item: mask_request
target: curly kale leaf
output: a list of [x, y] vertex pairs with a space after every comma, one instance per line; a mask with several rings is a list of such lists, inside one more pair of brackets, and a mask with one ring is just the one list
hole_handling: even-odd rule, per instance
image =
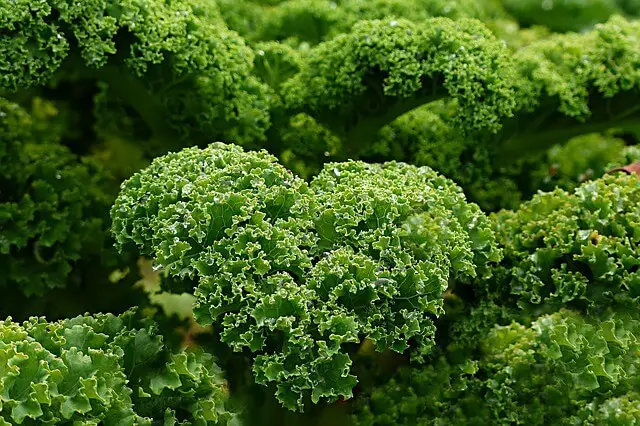
[[453, 126], [454, 118], [458, 112], [454, 105], [434, 103], [417, 109], [401, 116], [381, 130], [377, 141], [367, 150], [363, 151], [362, 159], [391, 158], [421, 166], [428, 166], [451, 179], [462, 187], [469, 200], [479, 204], [484, 211], [495, 211], [501, 208], [515, 208], [521, 201], [522, 193], [517, 180], [524, 170], [519, 163], [506, 167], [496, 168], [494, 162], [494, 152], [492, 147], [473, 138], [462, 134]]
[[633, 133], [638, 133], [638, 98], [640, 79], [637, 71], [639, 58], [637, 39], [640, 33], [640, 24], [636, 21], [629, 21], [621, 17], [614, 17], [605, 23], [596, 25], [592, 30], [582, 33], [558, 34], [533, 43], [517, 51], [514, 58], [522, 78], [518, 78], [520, 106], [513, 119], [507, 120], [497, 141], [499, 148], [497, 159], [505, 161], [543, 151], [557, 144], [563, 144], [577, 136], [614, 129], [620, 129]]
[[121, 247], [135, 246], [169, 276], [197, 279], [195, 317], [203, 324], [214, 323], [221, 331], [221, 340], [237, 351], [253, 352], [253, 372], [258, 384], [277, 384], [277, 397], [287, 409], [303, 409], [305, 394], [314, 402], [350, 397], [357, 380], [351, 373], [350, 344], [369, 338], [379, 349], [403, 352], [411, 347], [417, 361], [432, 349], [435, 329], [431, 320], [442, 312], [442, 293], [452, 279], [469, 280], [486, 272], [489, 264], [500, 259], [488, 221], [476, 205], [468, 204], [458, 186], [431, 170], [394, 162], [376, 166], [359, 162], [331, 163], [308, 185], [276, 162], [275, 158], [263, 152], [245, 152], [237, 146], [216, 143], [203, 150], [191, 148], [156, 159], [152, 165], [126, 182], [113, 208], [113, 232]]
[[637, 315], [624, 312], [607, 312], [597, 317], [584, 317], [575, 312], [563, 310], [554, 314], [540, 317], [529, 328], [516, 324], [506, 327], [496, 327], [483, 342], [485, 353], [483, 364], [491, 379], [488, 383], [487, 400], [497, 418], [506, 418], [516, 422], [530, 424], [548, 424], [560, 421], [571, 424], [570, 419], [588, 404], [597, 412], [597, 406], [607, 399], [622, 396], [631, 389], [637, 389], [637, 379], [634, 372], [638, 367], [638, 358], [634, 354], [640, 346], [636, 337], [640, 326]]
[[[112, 209], [113, 232], [120, 246], [135, 244], [141, 254], [153, 256], [157, 267], [165, 269], [169, 275], [188, 276], [223, 276], [276, 274], [281, 271], [301, 275], [303, 270], [310, 266], [306, 247], [314, 243], [310, 233], [312, 209], [306, 183], [295, 177], [275, 161], [274, 157], [264, 152], [245, 152], [237, 146], [216, 143], [205, 149], [190, 148], [158, 158], [148, 167], [125, 182], [121, 193]], [[245, 281], [238, 276], [238, 284]]]
[[530, 184], [531, 189], [546, 191], [551, 191], [558, 187], [570, 192], [586, 181], [599, 178], [615, 167], [621, 167], [634, 162], [634, 152], [638, 149], [634, 146], [627, 146], [623, 140], [615, 135], [603, 134], [590, 134], [571, 139], [566, 144], [553, 146], [545, 156], [545, 160], [532, 174], [533, 180]]
[[521, 306], [532, 307], [543, 304], [562, 306], [569, 304], [577, 307], [600, 310], [609, 305], [637, 300], [640, 295], [639, 251], [640, 231], [640, 214], [637, 207], [640, 200], [640, 182], [636, 176], [620, 175], [609, 175], [600, 179], [584, 183], [571, 193], [558, 189], [550, 193], [541, 193], [515, 211], [503, 211], [491, 216], [499, 243], [504, 249], [504, 260], [493, 271], [494, 278], [478, 282], [476, 288], [487, 297], [503, 303], [510, 297]]
[[14, 91], [36, 86], [55, 85], [65, 81], [77, 82], [84, 80], [96, 81], [115, 103], [124, 104], [140, 118], [140, 126], [148, 128], [155, 138], [166, 142], [168, 146], [184, 146], [187, 140], [193, 142], [214, 137], [248, 143], [264, 140], [264, 132], [269, 125], [268, 108], [268, 91], [251, 76], [253, 54], [237, 35], [226, 28], [214, 3], [200, 0], [162, 1], [123, 1], [19, 0], [2, 5], [0, 53], [0, 88]]
[[88, 315], [49, 323], [43, 318], [33, 318], [20, 324], [7, 319], [0, 324], [0, 418], [0, 424], [102, 424], [107, 425], [128, 424], [149, 425], [165, 422], [193, 425], [224, 425], [235, 416], [225, 408], [226, 393], [217, 368], [209, 355], [194, 353], [172, 353], [166, 349], [154, 326], [138, 319], [132, 311], [119, 316], [108, 314]]
[[584, 316], [574, 311], [562, 310], [550, 315], [543, 315], [527, 326], [517, 322], [495, 326], [481, 334], [475, 336], [482, 349], [476, 358], [452, 361], [441, 358], [422, 368], [405, 369], [387, 384], [375, 389], [367, 398], [362, 398], [356, 408], [354, 419], [357, 425], [367, 425], [520, 424], [535, 425], [558, 424], [633, 424], [640, 420], [638, 406], [637, 352], [640, 346], [636, 337], [640, 327], [637, 312], [608, 311], [596, 316]]
[[486, 21], [506, 17], [499, 0], [488, 0], [480, 2], [469, 0], [373, 0], [366, 1], [358, 0], [292, 0], [280, 1], [277, 5], [253, 0], [217, 0], [221, 14], [230, 27], [251, 41], [260, 41], [273, 40], [301, 46], [308, 44], [314, 45], [349, 31], [358, 21], [365, 20], [382, 19], [388, 17], [400, 18], [418, 22], [434, 17], [445, 17], [453, 19], [474, 18]]
[[103, 250], [108, 217], [106, 213], [112, 200], [108, 190], [108, 179], [104, 171], [93, 162], [79, 158], [58, 142], [56, 132], [51, 127], [46, 135], [41, 128], [47, 124], [47, 120], [32, 116], [16, 104], [0, 99], [0, 267], [3, 272], [0, 278], [0, 288], [6, 289], [12, 286], [27, 296], [41, 295], [48, 289], [64, 287], [75, 264], [80, 258], [98, 254]]
[[458, 119], [463, 129], [498, 131], [503, 119], [509, 116], [516, 105], [515, 92], [511, 89], [517, 76], [506, 47], [496, 39], [486, 27], [474, 20], [451, 21], [445, 18], [433, 18], [419, 24], [389, 18], [384, 20], [362, 21], [355, 25], [352, 31], [317, 46], [309, 52], [300, 72], [283, 85], [285, 104], [292, 112], [306, 112], [342, 139], [347, 154], [354, 155], [371, 144], [381, 128], [397, 117], [421, 105], [444, 98], [456, 100], [460, 107]]

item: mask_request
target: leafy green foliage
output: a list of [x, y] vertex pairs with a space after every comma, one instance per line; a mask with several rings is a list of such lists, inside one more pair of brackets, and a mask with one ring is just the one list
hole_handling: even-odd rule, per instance
[[75, 264], [81, 257], [96, 254], [103, 250], [108, 218], [106, 212], [112, 200], [107, 191], [107, 178], [102, 170], [93, 162], [80, 159], [59, 143], [56, 133], [51, 126], [47, 135], [40, 126], [46, 125], [46, 120], [39, 121], [16, 104], [0, 99], [0, 246], [0, 288], [4, 290], [11, 287], [28, 296], [44, 294], [47, 289], [65, 287], [69, 276]]
[[[428, 424], [632, 425], [640, 423], [638, 357], [640, 274], [639, 151], [640, 2], [634, 0], [0, 0], [0, 424], [269, 425]], [[230, 379], [224, 383], [212, 357]]]
[[[598, 318], [584, 318], [579, 314], [568, 311], [561, 311], [555, 314], [541, 317], [528, 328], [517, 325], [493, 330], [483, 344], [486, 345], [486, 367], [498, 382], [497, 386], [492, 383], [488, 394], [489, 404], [497, 416], [529, 424], [547, 424], [555, 419], [570, 420], [573, 413], [583, 408], [584, 403], [593, 398], [596, 408], [599, 401], [618, 396], [637, 386], [635, 374], [638, 360], [634, 354], [638, 349], [637, 333], [639, 324], [637, 314], [617, 313], [608, 313]], [[543, 374], [536, 372], [543, 365]], [[494, 398], [497, 404], [490, 403]]]
[[302, 67], [301, 72], [285, 83], [283, 90], [286, 107], [294, 111], [307, 113], [326, 126], [342, 139], [345, 152], [355, 154], [367, 147], [380, 129], [400, 115], [418, 106], [446, 97], [454, 98], [460, 106], [459, 121], [468, 129], [498, 130], [501, 120], [510, 115], [516, 103], [512, 86], [513, 74], [506, 48], [498, 42], [486, 27], [473, 20], [452, 21], [444, 18], [435, 18], [418, 25], [405, 20], [390, 19], [358, 22], [350, 33], [341, 35], [312, 49]]
[[275, 42], [258, 43], [255, 47], [256, 51], [255, 65], [254, 72], [267, 84], [274, 90], [279, 91], [280, 87], [283, 83], [294, 75], [299, 72], [301, 59], [299, 52], [285, 45]]
[[403, 353], [413, 340], [416, 360], [432, 350], [434, 329], [431, 319], [442, 312], [442, 294], [451, 279], [470, 280], [500, 258], [487, 220], [476, 205], [467, 204], [458, 186], [431, 170], [398, 163], [371, 166], [361, 162], [331, 163], [308, 185], [278, 164], [273, 157], [262, 152], [243, 152], [239, 147], [217, 143], [204, 150], [194, 148], [156, 159], [151, 166], [127, 181], [112, 210], [113, 232], [121, 247], [134, 245], [170, 276], [197, 278], [195, 314], [200, 323], [222, 326], [221, 340], [238, 351], [248, 350], [254, 353], [253, 371], [257, 383], [277, 383], [277, 398], [289, 409], [303, 408], [305, 394], [310, 394], [312, 402], [350, 396], [357, 379], [349, 373], [351, 363], [347, 346], [368, 337], [380, 351], [388, 349]]
[[477, 359], [454, 364], [443, 357], [424, 368], [404, 370], [389, 383], [373, 391], [369, 401], [361, 401], [355, 420], [360, 425], [422, 424], [427, 425], [454, 424], [526, 424], [531, 425], [564, 424], [634, 424], [639, 420], [638, 399], [633, 390], [639, 385], [636, 375], [638, 360], [635, 354], [640, 346], [636, 337], [640, 323], [636, 312], [614, 311], [588, 318], [570, 310], [563, 310], [554, 314], [542, 316], [528, 326], [514, 322], [506, 326], [496, 326], [479, 339], [482, 350]]
[[576, 136], [614, 129], [623, 129], [633, 133], [637, 132], [637, 100], [639, 84], [637, 74], [638, 46], [636, 42], [640, 28], [638, 21], [629, 21], [619, 17], [615, 17], [587, 32], [555, 35], [533, 43], [514, 53], [520, 74], [524, 77], [519, 80], [520, 110], [516, 116], [504, 125], [499, 157], [507, 159], [543, 151], [558, 143], [564, 143]]
[[524, 25], [542, 25], [558, 32], [577, 31], [605, 21], [612, 15], [625, 13], [638, 14], [631, 5], [635, 1], [599, 0], [580, 1], [570, 0], [548, 0], [544, 1], [530, 0], [502, 0], [505, 9]]
[[285, 149], [280, 156], [282, 163], [298, 175], [308, 180], [319, 173], [325, 162], [336, 159], [343, 150], [341, 140], [323, 125], [307, 114], [301, 113], [295, 115], [289, 119], [288, 126], [281, 131], [279, 136]]
[[[407, 338], [424, 340], [428, 350], [432, 343], [419, 332], [420, 323], [429, 324], [428, 317], [413, 321], [411, 312], [416, 310], [438, 315], [442, 308], [442, 293], [448, 286], [450, 280], [468, 281], [486, 268], [489, 263], [500, 259], [500, 253], [493, 245], [493, 237], [485, 218], [476, 206], [465, 202], [464, 196], [455, 184], [426, 167], [418, 168], [400, 163], [387, 163], [379, 166], [356, 163], [329, 163], [310, 185], [323, 209], [316, 220], [316, 229], [319, 237], [318, 246], [326, 258], [316, 264], [316, 269], [323, 266], [323, 282], [315, 292], [322, 293], [335, 285], [334, 296], [353, 293], [352, 298], [365, 297], [360, 303], [363, 307], [379, 298], [382, 305], [390, 296], [394, 301], [380, 318], [365, 310], [360, 321], [370, 321], [371, 332], [365, 335], [376, 344], [379, 350], [389, 347], [399, 352], [405, 351]], [[364, 282], [355, 288], [336, 286], [352, 275], [351, 265], [365, 265], [371, 275], [354, 280]], [[376, 291], [379, 295], [371, 300], [366, 285], [372, 282], [381, 288]], [[428, 353], [418, 346], [418, 352]], [[400, 331], [400, 338], [394, 337]]]
[[625, 142], [615, 137], [609, 137], [598, 134], [592, 134], [572, 139], [564, 145], [558, 145], [550, 149], [547, 156], [549, 163], [542, 165], [536, 173], [537, 180], [532, 187], [550, 191], [557, 187], [567, 190], [572, 190], [581, 183], [591, 179], [601, 177], [610, 169], [610, 165], [622, 161], [625, 165], [629, 163], [625, 158]]
[[3, 13], [0, 29], [6, 35], [0, 43], [0, 71], [0, 89], [15, 90], [44, 85], [89, 80], [96, 82], [111, 106], [125, 106], [137, 116], [134, 126], [146, 128], [153, 138], [169, 146], [184, 146], [186, 140], [196, 141], [212, 137], [248, 143], [263, 139], [265, 130], [269, 125], [269, 118], [265, 111], [269, 101], [267, 91], [251, 77], [252, 53], [224, 24], [214, 3], [200, 0], [164, 1], [120, 1], [20, 0], [2, 5]]
[[469, 136], [465, 136], [450, 125], [458, 110], [450, 104], [435, 103], [414, 110], [401, 116], [381, 130], [377, 142], [368, 150], [362, 153], [363, 159], [371, 160], [383, 158], [392, 158], [412, 164], [432, 167], [453, 180], [461, 186], [470, 200], [477, 203], [486, 211], [493, 211], [502, 208], [516, 207], [522, 198], [522, 191], [517, 182], [517, 176], [523, 172], [519, 164], [496, 168], [494, 163], [493, 149]]
[[[314, 163], [346, 158], [358, 158], [371, 161], [399, 160], [435, 168], [462, 185], [469, 196], [488, 210], [513, 207], [540, 189], [539, 162], [553, 162], [554, 152], [547, 160], [545, 152], [555, 145], [562, 145], [576, 137], [610, 130], [623, 131], [637, 139], [637, 81], [635, 72], [637, 57], [637, 22], [617, 17], [584, 33], [544, 36], [511, 53], [484, 27], [473, 21], [432, 19], [427, 29], [403, 20], [361, 21], [349, 32], [312, 48], [301, 65], [301, 72], [282, 85], [285, 104], [295, 113], [304, 111], [306, 126], [300, 127], [298, 118], [280, 124], [280, 136], [284, 160], [305, 175], [319, 168]], [[562, 185], [569, 188], [580, 183], [580, 175], [590, 168], [586, 167]], [[592, 177], [600, 177], [602, 172], [594, 172]], [[490, 78], [488, 64], [493, 64]], [[444, 69], [438, 68], [441, 58]]]
[[6, 319], [0, 325], [0, 424], [127, 424], [150, 425], [159, 423], [208, 425], [227, 424], [235, 416], [225, 408], [226, 394], [218, 369], [210, 356], [202, 353], [171, 353], [165, 346], [154, 325], [142, 323], [132, 311], [119, 316], [107, 315], [85, 316], [54, 322], [34, 317], [21, 324]]
[[310, 44], [314, 45], [351, 30], [358, 21], [380, 19], [387, 17], [401, 18], [419, 22], [434, 17], [446, 17], [454, 19], [465, 18], [475, 18], [485, 20], [507, 17], [499, 1], [492, 0], [481, 2], [466, 0], [447, 1], [441, 0], [340, 0], [336, 1], [322, 0], [288, 0], [279, 2], [276, 7], [268, 3], [251, 0], [218, 0], [220, 11], [229, 26], [251, 41], [275, 40], [294, 45]]
[[[375, 388], [356, 405], [355, 421], [363, 425], [412, 424], [532, 424], [635, 424], [639, 419], [637, 408], [637, 362], [639, 317], [636, 310], [637, 298], [638, 196], [640, 184], [637, 176], [618, 174], [583, 183], [570, 194], [561, 189], [537, 195], [514, 211], [502, 211], [491, 216], [500, 247], [504, 248], [504, 260], [474, 282], [476, 304], [457, 312], [452, 308], [447, 312], [449, 324], [439, 322], [445, 332], [439, 339], [440, 349], [425, 367], [405, 369], [389, 382]], [[464, 301], [470, 299], [462, 287], [453, 288]]]
[[514, 297], [522, 306], [543, 304], [560, 305], [573, 304], [598, 310], [615, 302], [636, 301], [640, 294], [638, 265], [639, 217], [640, 182], [637, 177], [622, 174], [609, 176], [584, 183], [571, 194], [559, 189], [552, 192], [538, 195], [515, 211], [503, 211], [492, 217], [499, 242], [504, 249], [504, 260], [493, 272], [493, 279], [478, 283], [477, 288], [488, 297], [504, 302], [505, 298]]
[[[305, 247], [314, 242], [306, 234], [312, 225], [307, 185], [280, 166], [271, 155], [264, 152], [245, 152], [237, 146], [217, 143], [206, 149], [190, 148], [158, 158], [150, 166], [127, 181], [112, 210], [113, 232], [121, 247], [128, 244], [136, 245], [141, 254], [152, 256], [157, 267], [165, 269], [168, 274], [187, 277], [200, 273], [205, 274], [207, 267], [235, 270], [234, 264], [212, 247], [217, 243], [225, 245], [230, 241], [241, 240], [237, 247], [229, 246], [230, 253], [255, 252], [247, 265], [237, 265], [241, 269], [248, 268], [266, 272], [272, 269], [296, 271], [304, 267]], [[252, 237], [273, 239], [274, 251], [268, 258], [261, 258], [259, 247], [253, 247]]]

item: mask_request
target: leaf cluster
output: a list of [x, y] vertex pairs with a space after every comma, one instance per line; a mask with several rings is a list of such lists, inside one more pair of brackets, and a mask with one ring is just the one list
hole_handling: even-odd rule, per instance
[[442, 294], [452, 279], [469, 280], [501, 257], [487, 219], [475, 204], [467, 204], [458, 186], [431, 170], [398, 163], [371, 165], [361, 162], [329, 163], [310, 185], [296, 177], [265, 152], [246, 152], [234, 145], [214, 144], [205, 149], [191, 148], [159, 158], [125, 183], [112, 211], [114, 234], [121, 248], [135, 247], [171, 277], [196, 279], [194, 314], [200, 323], [221, 326], [221, 340], [237, 351], [250, 351], [254, 359], [253, 370], [257, 383], [278, 383], [277, 397], [288, 409], [302, 408], [304, 395], [310, 393], [312, 401], [350, 397], [357, 380], [350, 372], [348, 345], [369, 338], [381, 352], [388, 348], [401, 353], [412, 345], [418, 359], [431, 350], [434, 332], [432, 320], [442, 312]]
[[21, 324], [8, 319], [0, 323], [0, 358], [1, 362], [0, 399], [0, 424], [61, 424], [119, 425], [124, 424], [151, 425], [160, 422], [167, 424], [206, 425], [228, 424], [235, 416], [225, 406], [226, 392], [217, 367], [210, 356], [203, 353], [173, 353], [166, 348], [154, 325], [144, 322], [132, 310], [119, 316], [108, 314], [88, 315], [52, 322], [35, 316]]

